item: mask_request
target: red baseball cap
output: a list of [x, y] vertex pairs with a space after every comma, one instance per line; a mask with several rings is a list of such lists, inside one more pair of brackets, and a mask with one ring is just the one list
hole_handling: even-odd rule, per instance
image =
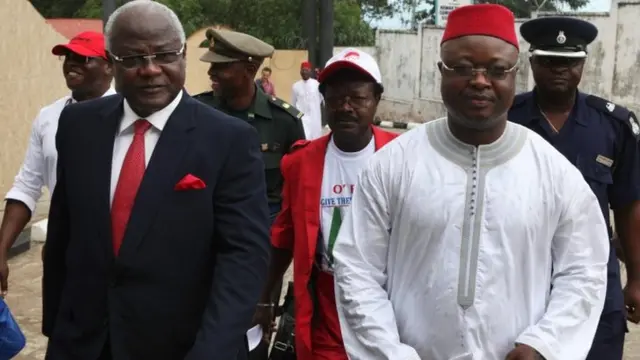
[[61, 44], [57, 45], [52, 48], [52, 54], [59, 56], [64, 55], [69, 51], [82, 56], [93, 57], [100, 57], [107, 59], [105, 48], [104, 34], [92, 31], [86, 31], [80, 33], [71, 39], [68, 44]]

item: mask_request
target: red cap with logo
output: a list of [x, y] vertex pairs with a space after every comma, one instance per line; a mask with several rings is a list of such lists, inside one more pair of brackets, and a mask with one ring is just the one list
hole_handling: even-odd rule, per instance
[[320, 73], [317, 80], [322, 83], [332, 74], [338, 70], [346, 68], [355, 70], [369, 76], [377, 83], [382, 86], [382, 79], [380, 70], [377, 63], [373, 57], [367, 53], [355, 48], [348, 48], [343, 50], [328, 60], [324, 68]]
[[86, 31], [81, 33], [80, 33], [71, 39], [68, 44], [61, 44], [57, 45], [52, 48], [52, 54], [59, 56], [65, 55], [69, 51], [82, 56], [93, 57], [100, 57], [107, 59], [105, 48], [105, 43], [103, 34], [91, 31]]
[[441, 44], [449, 40], [455, 39], [460, 37], [474, 35], [483, 35], [498, 38], [519, 48], [518, 40], [515, 29], [515, 18], [512, 12], [507, 8], [501, 5], [495, 4], [477, 4], [462, 6], [449, 13]]

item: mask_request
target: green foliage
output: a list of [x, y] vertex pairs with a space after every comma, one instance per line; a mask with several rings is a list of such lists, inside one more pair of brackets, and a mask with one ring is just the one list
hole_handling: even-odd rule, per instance
[[[306, 45], [302, 37], [302, 0], [156, 0], [172, 8], [180, 18], [188, 36], [202, 27], [213, 25], [225, 25], [237, 31], [245, 32], [262, 39], [280, 49], [305, 49]], [[359, 0], [334, 0], [335, 9], [334, 14], [334, 42], [336, 46], [369, 46], [374, 44], [374, 31], [364, 19]], [[102, 18], [102, 0], [31, 0], [33, 5], [46, 17], [77, 18]], [[115, 0], [118, 7], [126, 0]]]
[[364, 21], [363, 11], [357, 1], [344, 1], [334, 0], [334, 46], [353, 46], [357, 45], [366, 46], [373, 46], [375, 43], [375, 30], [370, 27], [368, 23]]

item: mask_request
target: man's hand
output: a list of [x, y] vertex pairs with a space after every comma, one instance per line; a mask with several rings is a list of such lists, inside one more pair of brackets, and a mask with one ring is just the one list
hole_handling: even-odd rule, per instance
[[8, 258], [7, 251], [4, 250], [0, 250], [0, 295], [3, 299], [7, 295], [8, 291], [8, 279], [9, 275]]
[[273, 320], [273, 306], [259, 306], [263, 304], [259, 304], [254, 315], [253, 321], [253, 325], [260, 325], [262, 329], [263, 333], [263, 341], [270, 342], [272, 332], [273, 332], [275, 327], [275, 323]]
[[626, 307], [627, 315], [627, 320], [637, 325], [640, 321], [640, 280], [628, 280], [627, 284], [624, 290], [624, 299]]
[[516, 344], [516, 346], [507, 356], [505, 360], [542, 360], [544, 359], [536, 350], [531, 347], [527, 345], [521, 344]]

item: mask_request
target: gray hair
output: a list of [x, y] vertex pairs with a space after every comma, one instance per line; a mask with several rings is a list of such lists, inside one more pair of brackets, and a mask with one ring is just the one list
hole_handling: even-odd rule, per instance
[[111, 40], [113, 31], [113, 27], [120, 15], [131, 9], [144, 9], [146, 13], [157, 14], [163, 14], [171, 24], [172, 28], [178, 32], [182, 44], [186, 44], [186, 36], [183, 26], [175, 12], [165, 5], [152, 0], [134, 0], [126, 3], [115, 10], [109, 17], [104, 29], [105, 41], [105, 47], [107, 51], [111, 52], [112, 44]]

